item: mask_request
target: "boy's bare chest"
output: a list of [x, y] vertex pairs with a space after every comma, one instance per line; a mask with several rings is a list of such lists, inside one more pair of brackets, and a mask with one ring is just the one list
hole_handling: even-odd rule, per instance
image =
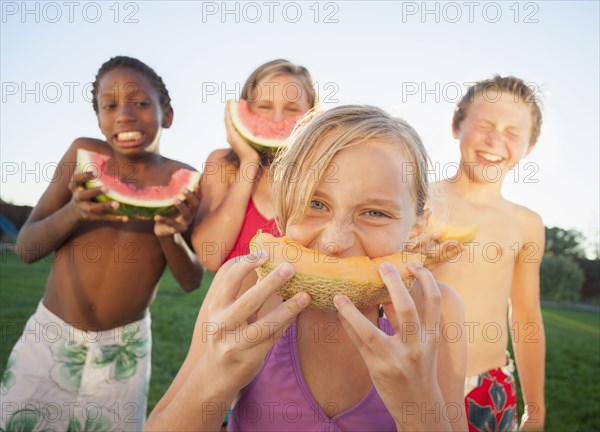
[[86, 258], [91, 254], [97, 257], [98, 263], [109, 259], [117, 264], [124, 262], [138, 262], [142, 259], [147, 262], [147, 260], [161, 259], [162, 253], [157, 238], [154, 234], [154, 221], [131, 221], [126, 223], [116, 222], [90, 222], [85, 224], [74, 233], [61, 249], [67, 249], [61, 252], [71, 254], [74, 261], [79, 261], [75, 258]]
[[453, 286], [463, 296], [470, 316], [475, 309], [487, 315], [492, 314], [481, 301], [485, 298], [488, 303], [504, 304], [509, 295], [514, 269], [524, 250], [526, 238], [514, 207], [473, 206], [461, 201], [449, 201], [446, 223], [455, 226], [478, 226], [477, 236], [472, 242], [466, 243], [457, 260], [442, 266], [436, 271], [435, 276]]
[[514, 210], [509, 207], [492, 207], [488, 208], [462, 204], [459, 205], [450, 203], [448, 210], [447, 224], [455, 226], [478, 226], [478, 232], [476, 237], [472, 244], [465, 246], [473, 248], [477, 247], [489, 255], [493, 252], [496, 251], [503, 256], [510, 255], [511, 251], [517, 253], [522, 248], [525, 237]]

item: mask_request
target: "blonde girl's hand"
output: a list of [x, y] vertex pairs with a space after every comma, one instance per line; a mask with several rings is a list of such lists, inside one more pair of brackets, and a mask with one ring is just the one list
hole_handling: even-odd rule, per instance
[[291, 264], [285, 263], [279, 266], [266, 277], [237, 298], [244, 279], [253, 271], [264, 263], [269, 258], [265, 250], [261, 253], [244, 256], [227, 271], [216, 288], [216, 294], [203, 307], [207, 308], [207, 319], [203, 324], [203, 336], [206, 342], [205, 361], [219, 371], [219, 384], [235, 392], [247, 385], [259, 372], [266, 354], [300, 312], [310, 303], [310, 296], [306, 293], [300, 293], [283, 303], [260, 319], [257, 319], [257, 313], [268, 299], [293, 276], [295, 269]]
[[232, 124], [229, 111], [229, 106], [230, 102], [228, 101], [225, 108], [225, 113], [224, 120], [225, 122], [227, 142], [229, 143], [233, 150], [239, 158], [241, 162], [254, 162], [258, 163], [260, 159], [259, 154], [238, 132]]
[[157, 237], [162, 237], [171, 236], [177, 233], [183, 233], [187, 231], [189, 227], [193, 222], [200, 204], [201, 196], [199, 185], [195, 185], [192, 192], [186, 189], [184, 193], [185, 197], [184, 201], [177, 200], [174, 206], [178, 209], [179, 213], [176, 217], [167, 217], [158, 215], [154, 217], [155, 224], [154, 227], [154, 232]]
[[124, 216], [111, 214], [110, 212], [119, 208], [119, 203], [115, 201], [97, 202], [93, 201], [93, 199], [108, 192], [105, 187], [86, 188], [85, 183], [95, 178], [94, 172], [75, 172], [71, 178], [68, 187], [72, 194], [69, 204], [74, 210], [78, 219], [87, 221], [98, 220], [124, 222], [128, 222], [128, 217]]
[[[437, 357], [439, 341], [439, 329], [441, 314], [441, 295], [439, 287], [430, 272], [426, 268], [410, 263], [409, 268], [421, 286], [423, 297], [423, 310], [420, 314], [397, 269], [391, 263], [385, 263], [380, 266], [380, 274], [390, 294], [391, 302], [383, 305], [384, 311], [395, 333], [389, 337], [364, 316], [346, 296], [338, 295], [333, 299], [342, 325], [364, 360], [378, 393], [398, 425], [411, 430], [451, 430], [450, 426], [444, 416], [423, 415], [423, 409], [443, 411], [444, 401], [437, 379]], [[433, 422], [426, 425], [426, 421]]]

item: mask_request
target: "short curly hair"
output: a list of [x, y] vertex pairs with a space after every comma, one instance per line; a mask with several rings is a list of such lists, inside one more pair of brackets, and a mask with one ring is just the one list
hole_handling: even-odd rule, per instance
[[170, 95], [161, 77], [150, 67], [141, 61], [135, 58], [124, 56], [115, 56], [103, 64], [98, 71], [92, 86], [92, 102], [95, 113], [98, 113], [98, 98], [99, 82], [106, 73], [118, 68], [127, 68], [132, 69], [141, 73], [149, 79], [154, 87], [159, 92], [159, 102], [163, 112], [172, 108]]

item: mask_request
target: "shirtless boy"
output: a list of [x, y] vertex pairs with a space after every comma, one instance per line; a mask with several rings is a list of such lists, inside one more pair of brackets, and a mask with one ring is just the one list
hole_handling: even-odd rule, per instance
[[161, 78], [148, 66], [136, 59], [116, 56], [101, 66], [93, 86], [93, 106], [105, 140], [78, 138], [69, 147], [59, 164], [53, 179], [20, 232], [17, 242], [17, 253], [25, 262], [34, 262], [54, 252], [53, 265], [47, 280], [43, 298], [10, 356], [2, 384], [1, 424], [5, 430], [29, 430], [35, 425], [37, 430], [141, 430], [146, 416], [146, 399], [150, 376], [151, 345], [149, 307], [154, 297], [160, 277], [167, 265], [183, 288], [188, 291], [199, 287], [203, 274], [203, 268], [185, 240], [199, 202], [197, 189], [186, 192], [186, 200], [176, 204], [180, 215], [168, 218], [157, 216], [149, 222], [111, 214], [109, 210], [118, 208], [118, 202], [95, 202], [93, 198], [106, 192], [101, 187], [86, 189], [84, 183], [96, 174], [75, 171], [77, 149], [84, 149], [108, 155], [107, 172], [140, 187], [167, 184], [173, 172], [181, 168], [193, 169], [180, 162], [165, 158], [157, 152], [162, 129], [170, 127], [173, 117], [169, 94]]
[[533, 150], [540, 133], [542, 114], [533, 90], [518, 78], [497, 76], [473, 85], [456, 107], [452, 125], [454, 138], [459, 140], [461, 157], [459, 168], [455, 176], [438, 183], [448, 209], [446, 223], [455, 226], [476, 226], [480, 229], [474, 242], [467, 244], [459, 256], [435, 268], [434, 277], [457, 289], [465, 304], [468, 351], [465, 399], [470, 430], [505, 430], [514, 428], [516, 420], [516, 388], [512, 373], [512, 360], [506, 355], [510, 331], [526, 410], [521, 422], [521, 430], [543, 429], [545, 412], [544, 395], [545, 338], [539, 299], [539, 268], [544, 249], [544, 226], [539, 215], [524, 207], [508, 201], [501, 194], [502, 185], [510, 169]]

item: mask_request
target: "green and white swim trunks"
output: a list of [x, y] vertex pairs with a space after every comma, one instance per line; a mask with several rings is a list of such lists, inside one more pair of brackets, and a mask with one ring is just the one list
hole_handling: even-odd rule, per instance
[[62, 431], [142, 431], [146, 415], [147, 399], [151, 368], [151, 332], [149, 314], [142, 320], [118, 328], [101, 331], [84, 331], [71, 326], [52, 313], [40, 302], [34, 315], [29, 319], [21, 336], [12, 351], [0, 387], [0, 426], [3, 430]]

